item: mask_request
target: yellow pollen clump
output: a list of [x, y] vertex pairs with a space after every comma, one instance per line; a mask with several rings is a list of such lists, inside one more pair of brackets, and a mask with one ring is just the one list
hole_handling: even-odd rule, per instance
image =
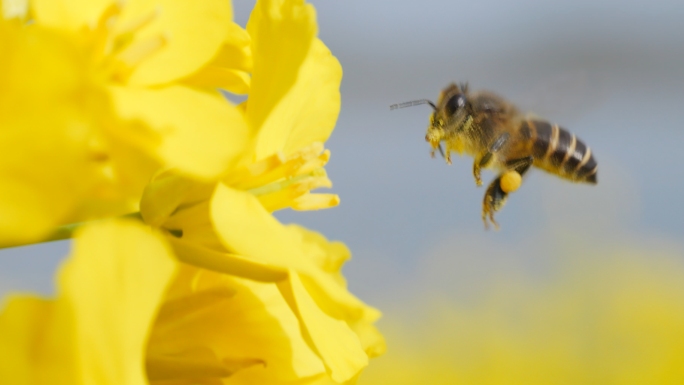
[[500, 181], [500, 186], [502, 190], [506, 193], [510, 193], [516, 191], [520, 186], [522, 182], [522, 178], [520, 174], [514, 170], [510, 170], [503, 174]]

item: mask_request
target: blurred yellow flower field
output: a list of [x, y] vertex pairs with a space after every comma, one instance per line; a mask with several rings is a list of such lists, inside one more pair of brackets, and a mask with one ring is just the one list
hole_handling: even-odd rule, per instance
[[511, 272], [483, 282], [481, 294], [469, 301], [451, 300], [445, 298], [405, 304], [412, 312], [387, 308], [383, 328], [388, 338], [388, 354], [376, 361], [361, 376], [359, 384], [413, 384], [418, 383], [449, 384], [678, 384], [684, 381], [684, 268], [680, 258], [681, 250], [665, 247], [625, 247], [604, 248], [588, 253], [573, 253], [569, 250], [558, 251], [556, 272], [536, 278]]

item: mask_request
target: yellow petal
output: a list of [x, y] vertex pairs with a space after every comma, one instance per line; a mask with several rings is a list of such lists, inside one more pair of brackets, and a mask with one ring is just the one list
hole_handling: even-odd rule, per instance
[[331, 317], [321, 310], [316, 303], [310, 296], [296, 272], [291, 270], [288, 280], [278, 284], [281, 292], [290, 305], [295, 311], [306, 331], [306, 335], [324, 362], [332, 379], [338, 382], [344, 382], [358, 374], [360, 370], [368, 364], [368, 357], [364, 351], [357, 336], [345, 322]]
[[232, 9], [229, 1], [220, 0], [187, 1], [167, 0], [138, 0], [126, 2], [121, 15], [121, 24], [125, 25], [126, 20], [134, 20], [152, 12], [157, 12], [157, 17], [150, 25], [136, 33], [132, 45], [162, 35], [167, 43], [164, 49], [145, 60], [135, 69], [128, 80], [130, 84], [162, 84], [188, 75], [197, 70], [212, 59], [226, 39], [228, 30], [225, 26], [232, 22]]
[[146, 187], [140, 204], [140, 211], [145, 223], [155, 227], [160, 227], [177, 208], [186, 197], [188, 193], [194, 186], [197, 183], [172, 172], [164, 172], [155, 177]]
[[220, 88], [235, 94], [241, 95], [249, 93], [251, 79], [248, 73], [243, 71], [211, 65], [205, 67], [200, 71], [183, 80], [183, 83], [193, 86], [210, 88]]
[[[342, 68], [330, 51], [319, 39], [313, 39], [305, 59], [297, 70], [297, 77], [294, 83], [282, 84], [283, 95], [275, 102], [266, 119], [261, 122], [256, 159], [260, 159], [281, 150], [287, 155], [316, 141], [323, 142], [328, 139], [334, 127], [339, 113], [341, 100], [339, 91], [342, 75]], [[261, 90], [253, 85], [247, 105], [247, 117], [254, 128], [258, 122], [252, 115], [252, 104], [264, 103], [262, 98], [270, 98], [274, 96], [261, 94]], [[255, 73], [253, 83], [257, 78], [257, 66], [258, 52], [255, 51]], [[279, 60], [291, 60], [286, 57]]]
[[[279, 383], [323, 373], [325, 369], [321, 361], [302, 338], [298, 321], [274, 284], [254, 282], [185, 266], [169, 291], [174, 294], [174, 300], [167, 303], [157, 319], [150, 342], [151, 355], [161, 356], [166, 352], [196, 350], [200, 348], [211, 351], [217, 359], [223, 362], [264, 363], [239, 370], [231, 375], [230, 383]], [[196, 303], [209, 293], [215, 293], [219, 289], [230, 290], [231, 295], [225, 295], [212, 301], [204, 301], [202, 306], [184, 306], [182, 310], [171, 311], [168, 307], [179, 302]], [[205, 358], [204, 363], [212, 362]]]
[[234, 22], [227, 25], [228, 30], [226, 40], [221, 49], [214, 58], [212, 63], [218, 66], [251, 73], [253, 69], [253, 59], [252, 55], [251, 38], [247, 31]]
[[341, 273], [341, 269], [344, 263], [351, 259], [351, 253], [347, 246], [343, 243], [338, 241], [328, 241], [324, 236], [319, 233], [295, 224], [291, 224], [288, 226], [295, 231], [299, 232], [306, 245], [308, 257], [322, 270], [331, 274], [339, 277], [338, 281], [342, 287], [346, 285]]
[[264, 365], [262, 361], [255, 359], [226, 360], [223, 362], [216, 356], [212, 350], [205, 348], [187, 349], [173, 354], [154, 353], [148, 352], [148, 357], [146, 363], [146, 370], [149, 380], [154, 383], [161, 381], [195, 381], [199, 378], [219, 378], [228, 377], [239, 370], [255, 365]]
[[348, 291], [344, 280], [339, 270], [344, 260], [349, 257], [349, 253], [345, 246], [339, 242], [330, 242], [321, 235], [297, 225], [288, 225], [287, 230], [292, 238], [300, 240], [300, 257], [306, 261], [307, 268], [300, 271], [300, 278], [319, 307], [332, 317], [350, 322], [361, 321], [371, 323], [376, 321], [380, 316], [380, 312], [364, 303]]
[[172, 254], [162, 237], [143, 225], [133, 222], [115, 222], [86, 228], [76, 239], [72, 260], [67, 263], [59, 277], [60, 294], [74, 304], [74, 316], [78, 323], [78, 340], [82, 354], [84, 377], [96, 383], [146, 383], [140, 366], [149, 329], [163, 293], [174, 272], [175, 266]]
[[[56, 334], [49, 329], [55, 329], [49, 324], [55, 322], [55, 302], [39, 298], [26, 296], [18, 296], [8, 299], [0, 315], [0, 358], [3, 362], [0, 366], [0, 377], [5, 383], [20, 384], [35, 384], [64, 381], [76, 378], [72, 352], [69, 350], [60, 352], [58, 348], [69, 347], [69, 339], [73, 335], [68, 331], [62, 331], [63, 335]], [[61, 368], [50, 366], [52, 355], [56, 358], [51, 361], [54, 366], [65, 365]]]
[[200, 87], [221, 88], [235, 94], [245, 94], [250, 90], [252, 66], [251, 40], [247, 32], [235, 23], [230, 23], [228, 27], [228, 36], [226, 41], [211, 62], [183, 80], [184, 83]]
[[79, 30], [85, 27], [94, 27], [97, 23], [100, 17], [109, 6], [115, 4], [115, 0], [62, 0], [58, 1], [52, 0], [31, 0], [31, 5], [34, 17], [38, 24], [55, 28], [73, 31]]
[[278, 267], [262, 263], [253, 259], [229, 253], [223, 253], [182, 240], [170, 237], [169, 242], [173, 247], [178, 259], [188, 264], [213, 271], [262, 282], [276, 282], [285, 279], [287, 275], [286, 270]]
[[[316, 39], [312, 45], [308, 57], [301, 67], [298, 78], [294, 86], [269, 117], [265, 127], [273, 125], [279, 125], [288, 129], [285, 143], [279, 147], [286, 155], [314, 142], [326, 142], [333, 130], [340, 110], [341, 100], [339, 89], [342, 77], [342, 68], [337, 60], [320, 40]], [[258, 155], [269, 150], [267, 146], [258, 151]], [[264, 132], [268, 132], [269, 128], [264, 128]]]
[[[315, 11], [311, 5], [305, 4], [303, 0], [288, 1], [276, 0], [262, 0], [257, 2], [247, 26], [247, 30], [252, 38], [252, 50], [254, 57], [254, 67], [250, 95], [247, 106], [247, 115], [250, 126], [253, 130], [260, 130], [264, 121], [296, 81], [301, 66], [308, 54], [316, 32]], [[262, 135], [267, 138], [274, 134], [279, 139], [284, 137], [275, 128], [271, 128]], [[266, 153], [260, 150], [260, 157], [267, 156], [276, 151]], [[268, 145], [269, 150], [276, 146]]]
[[0, 356], [4, 362], [12, 361], [12, 366], [0, 365], [0, 378], [12, 384], [46, 383], [65, 384], [147, 384], [142, 364], [148, 333], [162, 295], [174, 272], [175, 264], [169, 251], [162, 238], [141, 224], [121, 221], [99, 224], [87, 228], [76, 238], [74, 250], [59, 274], [57, 299], [53, 300], [40, 300], [26, 296], [14, 298], [0, 316]]
[[203, 178], [215, 177], [236, 161], [241, 154], [248, 138], [248, 132], [241, 112], [218, 94], [209, 94], [179, 86], [171, 86], [157, 89], [139, 89], [116, 87], [111, 88], [115, 107], [123, 118], [148, 126], [162, 137], [161, 143], [147, 143], [148, 151], [155, 153], [170, 167], [177, 167], [180, 171]]
[[[7, 244], [16, 241], [30, 241], [45, 235], [51, 227], [61, 222], [90, 188], [93, 181], [88, 143], [97, 124], [97, 113], [105, 113], [107, 106], [105, 95], [94, 87], [85, 64], [86, 60], [72, 40], [36, 26], [25, 28], [0, 22], [0, 146], [0, 243]], [[81, 98], [88, 99], [87, 105]]]
[[258, 261], [280, 267], [306, 269], [307, 265], [301, 254], [301, 245], [297, 235], [292, 233], [263, 208], [259, 201], [252, 194], [238, 190], [219, 184], [212, 198], [211, 209], [211, 217], [216, 230], [224, 245], [234, 252], [254, 259]]
[[217, 234], [225, 247], [232, 252], [260, 262], [285, 269], [294, 269], [300, 273], [311, 294], [321, 308], [332, 317], [345, 320], [355, 320], [363, 318], [367, 314], [374, 321], [379, 315], [376, 310], [368, 307], [347, 291], [345, 286], [339, 284], [339, 278], [325, 272], [316, 265], [322, 257], [315, 254], [326, 253], [323, 249], [311, 244], [306, 244], [300, 228], [284, 226], [267, 211], [263, 207], [255, 197], [248, 193], [233, 189], [219, 184], [212, 198], [211, 209], [211, 217]]

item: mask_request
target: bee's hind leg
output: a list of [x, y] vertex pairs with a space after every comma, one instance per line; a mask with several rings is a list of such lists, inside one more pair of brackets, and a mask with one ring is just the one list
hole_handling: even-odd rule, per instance
[[489, 229], [489, 221], [493, 224], [496, 229], [500, 227], [494, 218], [494, 213], [500, 210], [505, 204], [508, 194], [517, 190], [520, 186], [522, 182], [522, 177], [529, 169], [534, 161], [532, 157], [516, 159], [506, 162], [512, 168], [498, 176], [489, 186], [485, 194], [483, 204], [482, 218], [486, 229]]
[[491, 222], [498, 231], [499, 226], [494, 217], [494, 213], [502, 208], [506, 201], [508, 193], [505, 192], [501, 187], [501, 175], [494, 180], [491, 182], [485, 193], [483, 204], [482, 217], [485, 227], [485, 229], [489, 229], [489, 222]]

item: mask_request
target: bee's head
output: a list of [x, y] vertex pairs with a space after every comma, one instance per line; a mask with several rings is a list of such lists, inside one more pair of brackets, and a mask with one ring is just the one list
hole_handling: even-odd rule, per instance
[[452, 83], [441, 92], [437, 105], [433, 105], [434, 111], [430, 117], [430, 123], [428, 127], [425, 139], [430, 143], [433, 148], [437, 148], [441, 140], [459, 133], [465, 128], [466, 122], [469, 122], [470, 110], [467, 94], [467, 85], [458, 86]]
[[451, 136], [454, 136], [467, 129], [472, 121], [470, 118], [472, 108], [468, 100], [468, 89], [467, 84], [462, 84], [461, 87], [452, 83], [442, 91], [436, 105], [432, 102], [426, 99], [421, 99], [389, 106], [391, 110], [401, 108], [424, 104], [429, 104], [434, 110], [430, 117], [430, 121], [425, 138], [427, 142], [429, 142], [433, 149], [437, 149], [441, 141]]

